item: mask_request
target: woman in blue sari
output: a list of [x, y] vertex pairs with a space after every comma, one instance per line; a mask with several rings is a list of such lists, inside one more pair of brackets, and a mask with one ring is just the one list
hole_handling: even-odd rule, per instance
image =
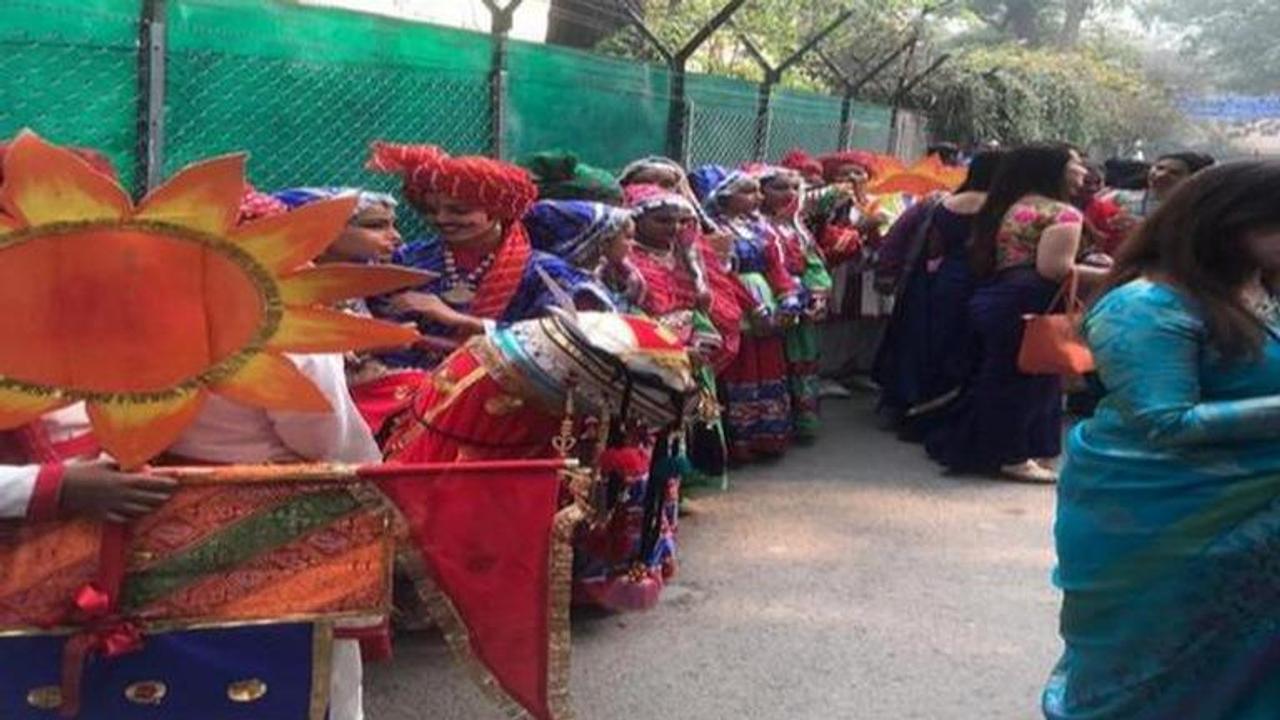
[[1235, 163], [1204, 171], [1175, 192], [1120, 251], [1108, 291], [1089, 312], [1084, 326], [1106, 391], [1095, 416], [1073, 429], [1059, 486], [1056, 539], [1059, 562], [1054, 581], [1065, 593], [1060, 624], [1066, 648], [1043, 695], [1044, 713], [1051, 720], [1269, 720], [1280, 715], [1280, 311], [1274, 280], [1280, 272], [1280, 162]]
[[879, 250], [875, 272], [878, 289], [894, 296], [893, 313], [873, 363], [872, 378], [881, 387], [880, 410], [894, 422], [902, 438], [916, 440], [959, 395], [968, 374], [971, 355], [966, 307], [975, 285], [969, 265], [968, 250], [974, 217], [984, 204], [1002, 153], [990, 150], [974, 156], [965, 182], [952, 195], [914, 205], [892, 226]]

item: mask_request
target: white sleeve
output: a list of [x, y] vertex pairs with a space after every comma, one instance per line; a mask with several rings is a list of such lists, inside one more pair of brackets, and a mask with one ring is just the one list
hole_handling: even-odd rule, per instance
[[347, 386], [342, 356], [335, 354], [320, 355], [289, 355], [290, 359], [306, 374], [329, 401], [332, 409], [329, 413], [310, 413], [273, 411], [268, 414], [276, 432], [285, 445], [306, 460], [353, 463], [376, 463], [382, 460], [381, 453], [368, 428], [352, 400]]
[[40, 469], [38, 465], [15, 466], [11, 465], [0, 465], [0, 518], [21, 518], [27, 515], [29, 505]]

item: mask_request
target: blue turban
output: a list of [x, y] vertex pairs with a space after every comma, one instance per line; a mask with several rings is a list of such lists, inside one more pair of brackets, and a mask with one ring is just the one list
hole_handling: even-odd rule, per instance
[[300, 187], [287, 189], [272, 193], [272, 197], [280, 201], [291, 210], [318, 201], [336, 198], [354, 196], [358, 198], [355, 212], [357, 213], [374, 206], [382, 206], [394, 209], [398, 203], [390, 194], [368, 191], [359, 188], [349, 187]]
[[543, 200], [535, 203], [523, 220], [534, 248], [557, 256], [581, 267], [593, 264], [601, 252], [601, 243], [617, 232], [631, 215], [629, 211], [598, 202], [563, 200]]

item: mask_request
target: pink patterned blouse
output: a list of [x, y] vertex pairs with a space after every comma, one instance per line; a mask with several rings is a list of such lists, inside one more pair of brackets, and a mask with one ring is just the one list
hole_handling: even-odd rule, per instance
[[1076, 208], [1068, 204], [1043, 198], [1027, 197], [1014, 204], [1006, 214], [996, 240], [997, 271], [1014, 267], [1034, 265], [1040, 238], [1047, 229], [1058, 225], [1083, 224], [1083, 215]]

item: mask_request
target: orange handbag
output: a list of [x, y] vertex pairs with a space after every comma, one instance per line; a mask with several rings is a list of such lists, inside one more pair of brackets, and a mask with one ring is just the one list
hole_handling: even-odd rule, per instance
[[[1065, 280], [1044, 314], [1029, 314], [1024, 316], [1025, 326], [1017, 362], [1020, 371], [1027, 374], [1083, 375], [1094, 370], [1095, 365], [1091, 351], [1079, 334], [1078, 329], [1083, 316], [1083, 304], [1078, 295], [1079, 275], [1073, 270]], [[1058, 313], [1053, 312], [1065, 297], [1064, 312]]]

